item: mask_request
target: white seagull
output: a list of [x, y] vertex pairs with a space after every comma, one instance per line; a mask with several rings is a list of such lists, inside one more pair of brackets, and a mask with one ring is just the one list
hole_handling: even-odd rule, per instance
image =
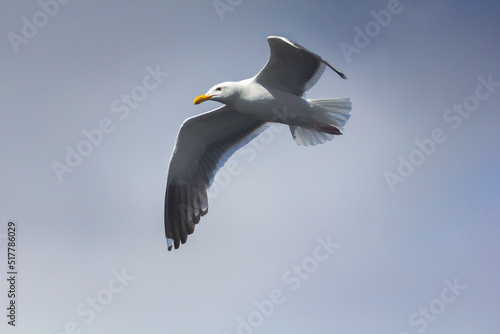
[[276, 122], [289, 125], [292, 136], [298, 145], [316, 145], [330, 140], [336, 135], [342, 135], [341, 130], [350, 116], [351, 104], [349, 98], [329, 99], [304, 99], [302, 95], [317, 82], [327, 66], [345, 80], [345, 75], [337, 70], [318, 55], [283, 37], [271, 36], [267, 38], [270, 48], [270, 58], [262, 70], [252, 78], [236, 82], [223, 82], [209, 89], [207, 93], [195, 98], [194, 105], [209, 100], [221, 102], [224, 106], [185, 120], [179, 131], [170, 161], [167, 182], [165, 204], [165, 232], [169, 251], [185, 243], [189, 234], [193, 233], [195, 226], [208, 211], [207, 190], [210, 186], [218, 169], [223, 166], [230, 156], [265, 130], [269, 123]]

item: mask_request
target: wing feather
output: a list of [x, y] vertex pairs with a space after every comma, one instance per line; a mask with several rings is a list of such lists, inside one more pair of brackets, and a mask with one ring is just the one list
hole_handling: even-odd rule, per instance
[[345, 75], [336, 69], [318, 55], [310, 51], [298, 44], [282, 37], [271, 36], [267, 38], [270, 48], [270, 57], [267, 63], [261, 71], [257, 75], [255, 79], [265, 87], [273, 87], [296, 95], [301, 96], [318, 81], [327, 66], [333, 70], [344, 79], [346, 79]]
[[208, 203], [207, 190], [211, 184], [218, 169], [222, 167], [227, 160], [233, 153], [253, 139], [267, 127], [265, 123], [240, 114], [229, 107], [224, 106], [215, 110], [188, 119], [181, 126], [170, 162], [167, 180], [165, 203], [165, 233], [168, 241], [169, 251], [173, 246], [176, 248], [185, 243], [189, 234], [193, 233], [195, 226], [208, 211]]

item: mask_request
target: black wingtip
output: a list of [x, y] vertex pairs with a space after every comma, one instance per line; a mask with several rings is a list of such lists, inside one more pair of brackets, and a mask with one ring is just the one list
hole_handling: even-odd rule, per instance
[[334, 71], [342, 78], [342, 79], [347, 80], [347, 77], [341, 72], [337, 70]]
[[322, 59], [323, 62], [334, 71], [343, 79], [345, 80], [347, 79], [346, 75], [335, 68], [327, 62], [326, 61]]

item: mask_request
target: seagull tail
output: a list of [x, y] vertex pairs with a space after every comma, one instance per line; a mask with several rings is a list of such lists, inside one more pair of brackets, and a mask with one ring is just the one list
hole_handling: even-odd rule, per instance
[[298, 145], [311, 146], [324, 143], [333, 139], [335, 135], [342, 135], [341, 131], [349, 118], [350, 119], [351, 103], [349, 98], [338, 98], [334, 99], [308, 99], [307, 101], [313, 106], [312, 113], [312, 117], [315, 123], [319, 126], [315, 128], [303, 127], [294, 125], [290, 125], [290, 131], [295, 141]]

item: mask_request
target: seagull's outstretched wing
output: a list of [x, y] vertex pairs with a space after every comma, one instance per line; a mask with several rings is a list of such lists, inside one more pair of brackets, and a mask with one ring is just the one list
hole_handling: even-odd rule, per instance
[[195, 225], [208, 210], [207, 189], [210, 185], [217, 171], [233, 153], [253, 139], [266, 128], [266, 124], [243, 115], [227, 106], [224, 106], [215, 110], [187, 119], [180, 128], [170, 162], [167, 183], [165, 203], [165, 232], [168, 244], [168, 249], [171, 250], [173, 244], [176, 249], [187, 240], [187, 235], [193, 233]]
[[328, 66], [344, 79], [347, 77], [328, 63], [319, 56], [296, 43], [282, 37], [271, 36], [267, 38], [270, 48], [270, 57], [266, 65], [256, 76], [256, 80], [264, 86], [279, 89], [296, 95], [301, 96], [317, 82], [325, 70], [325, 66]]

